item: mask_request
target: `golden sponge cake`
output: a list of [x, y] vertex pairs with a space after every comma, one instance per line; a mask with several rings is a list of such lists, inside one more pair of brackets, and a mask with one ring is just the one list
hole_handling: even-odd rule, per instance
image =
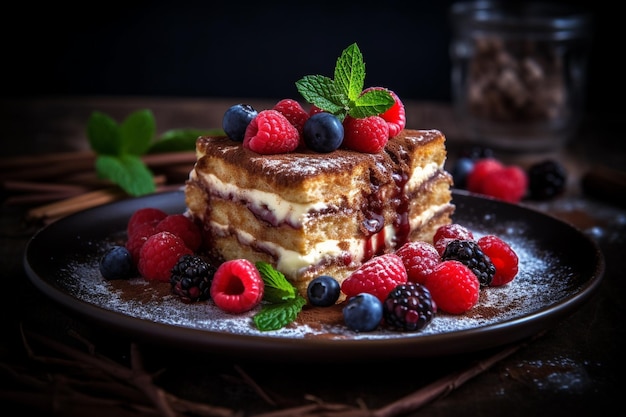
[[389, 140], [383, 152], [372, 154], [339, 149], [330, 153], [317, 153], [308, 151], [262, 156], [223, 136], [198, 138], [196, 145], [197, 161], [185, 186], [186, 203], [189, 215], [202, 226], [206, 236], [208, 254], [218, 261], [241, 258], [271, 263], [289, 279], [304, 296], [309, 281], [322, 274], [333, 276], [340, 282], [365, 261], [376, 255], [393, 251], [409, 240], [431, 241], [435, 231], [442, 224], [450, 223], [454, 207], [451, 203], [451, 177], [443, 168], [446, 157], [445, 136], [437, 130], [405, 130]]

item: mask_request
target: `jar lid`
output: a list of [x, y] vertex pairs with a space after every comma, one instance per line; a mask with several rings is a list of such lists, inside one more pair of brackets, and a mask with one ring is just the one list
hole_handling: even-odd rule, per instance
[[529, 37], [562, 40], [589, 36], [591, 27], [591, 16], [582, 9], [563, 4], [508, 1], [478, 0], [480, 1], [460, 2], [452, 5], [450, 11], [453, 27], [460, 32], [473, 31], [471, 32], [481, 31], [487, 33], [505, 33], [511, 35], [522, 35]]

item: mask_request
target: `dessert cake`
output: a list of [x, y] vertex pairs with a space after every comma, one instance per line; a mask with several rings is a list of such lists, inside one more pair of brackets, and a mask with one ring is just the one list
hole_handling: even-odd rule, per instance
[[450, 223], [454, 207], [451, 201], [452, 177], [443, 169], [446, 156], [445, 137], [440, 131], [403, 129], [399, 134], [389, 139], [383, 151], [378, 153], [365, 153], [342, 149], [327, 153], [319, 153], [308, 150], [269, 155], [259, 154], [224, 136], [202, 136], [196, 142], [197, 161], [184, 188], [188, 214], [203, 227], [209, 257], [219, 261], [241, 258], [272, 263], [304, 295], [310, 281], [318, 275], [329, 275], [341, 282], [364, 262], [376, 255], [394, 251], [408, 240], [422, 240], [431, 242], [435, 231], [441, 225]]

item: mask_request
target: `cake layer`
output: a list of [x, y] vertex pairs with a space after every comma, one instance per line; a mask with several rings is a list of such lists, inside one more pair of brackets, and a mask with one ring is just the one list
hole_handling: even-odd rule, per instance
[[405, 130], [389, 141], [383, 153], [371, 154], [340, 150], [325, 154], [307, 152], [260, 156], [225, 137], [202, 137], [197, 140], [197, 162], [186, 185], [186, 203], [190, 214], [205, 229], [213, 256], [223, 259], [243, 258], [270, 262], [301, 289], [305, 290], [309, 280], [322, 273], [335, 276], [340, 281], [373, 255], [392, 251], [408, 240], [431, 240], [438, 225], [449, 223], [454, 208], [450, 202], [451, 176], [442, 169], [446, 156], [445, 137], [437, 130]]

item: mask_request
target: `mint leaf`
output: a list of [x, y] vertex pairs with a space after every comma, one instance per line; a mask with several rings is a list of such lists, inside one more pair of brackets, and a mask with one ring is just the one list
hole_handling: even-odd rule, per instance
[[121, 137], [117, 123], [117, 122], [107, 115], [96, 111], [91, 114], [87, 124], [87, 134], [91, 149], [98, 154], [109, 155], [117, 155], [121, 146]]
[[306, 303], [306, 300], [302, 297], [298, 295], [296, 297], [281, 303], [265, 305], [262, 308], [253, 318], [253, 320], [257, 328], [262, 331], [269, 331], [279, 329], [294, 321]]
[[365, 65], [361, 51], [355, 43], [345, 49], [336, 62], [333, 79], [319, 75], [307, 75], [296, 82], [296, 87], [305, 100], [319, 108], [336, 116], [343, 121], [347, 115], [357, 118], [362, 118], [381, 114], [393, 106], [394, 100], [390, 93], [384, 90], [374, 90], [363, 94], [365, 75]]
[[272, 303], [278, 303], [296, 297], [297, 291], [293, 285], [287, 280], [283, 274], [272, 267], [269, 263], [263, 262], [256, 262], [255, 265], [259, 271], [265, 285], [263, 300]]
[[344, 50], [336, 63], [334, 74], [334, 80], [337, 90], [347, 96], [351, 101], [355, 101], [359, 96], [363, 89], [365, 77], [365, 66], [361, 52], [356, 43], [354, 43]]
[[148, 169], [139, 156], [133, 155], [122, 155], [118, 156], [106, 155], [98, 155], [96, 159], [96, 170], [98, 175], [102, 178], [106, 178], [117, 184], [126, 192], [132, 196], [140, 196], [154, 192], [156, 188], [151, 171]]
[[118, 150], [118, 154], [142, 155], [146, 153], [150, 146], [155, 135], [156, 129], [156, 125], [154, 117], [150, 110], [140, 110], [132, 113], [127, 117], [119, 127], [121, 142]]

